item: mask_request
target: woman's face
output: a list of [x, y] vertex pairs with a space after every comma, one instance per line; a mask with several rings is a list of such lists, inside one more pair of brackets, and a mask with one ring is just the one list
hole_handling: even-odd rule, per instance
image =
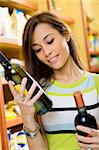
[[53, 28], [48, 24], [44, 23], [40, 23], [42, 24], [37, 25], [34, 31], [32, 41], [32, 48], [34, 51], [39, 60], [53, 69], [60, 69], [65, 65], [68, 58], [70, 54], [69, 53], [69, 48], [66, 41], [66, 37], [62, 36], [59, 32], [59, 31]]

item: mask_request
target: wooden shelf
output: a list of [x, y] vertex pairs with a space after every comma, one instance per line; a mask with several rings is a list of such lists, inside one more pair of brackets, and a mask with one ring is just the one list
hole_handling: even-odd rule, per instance
[[[6, 123], [7, 124], [7, 128], [9, 128], [23, 123], [23, 121], [21, 116], [19, 116], [11, 120], [7, 120]], [[3, 87], [3, 94], [5, 95], [6, 94], [9, 96], [9, 100], [11, 98], [11, 94], [10, 94], [11, 92], [7, 88], [8, 87], [8, 83], [5, 78], [2, 78], [0, 79], [0, 84], [2, 84], [2, 86], [7, 86], [6, 88]], [[5, 93], [6, 92], [6, 93]], [[5, 97], [5, 96], [4, 96]]]
[[88, 51], [89, 55], [99, 56], [99, 51], [95, 50], [93, 51]]
[[13, 39], [8, 39], [2, 36], [0, 36], [0, 47], [2, 45], [7, 46], [5, 45], [15, 46], [19, 47], [18, 44], [17, 40]]
[[50, 12], [61, 18], [65, 23], [69, 25], [73, 25], [75, 23], [74, 19], [66, 16], [61, 16], [54, 10], [50, 10]]
[[34, 4], [32, 0], [0, 0], [0, 6], [6, 6], [10, 8], [15, 8], [20, 9], [28, 13], [32, 13], [32, 12], [37, 10], [38, 8], [38, 7], [35, 3]]
[[[3, 150], [9, 150], [9, 146], [7, 132], [7, 128], [15, 128], [22, 124], [23, 122], [22, 118], [21, 116], [17, 117], [14, 119], [10, 120], [6, 120], [4, 105], [6, 101], [6, 98], [8, 101], [11, 97], [11, 95], [7, 87], [8, 87], [7, 82], [3, 79], [1, 80], [0, 78], [0, 129], [1, 145]], [[2, 51], [8, 59], [9, 58], [15, 58], [22, 59], [22, 47], [18, 45], [18, 44], [17, 40], [12, 39], [8, 39], [4, 37], [0, 36], [0, 51]], [[24, 13], [32, 14], [32, 13], [38, 9], [38, 7], [34, 2], [33, 4], [33, 0], [0, 0], [0, 7], [9, 7], [11, 10], [11, 12], [13, 8], [19, 9], [24, 11]]]
[[73, 25], [75, 22], [73, 18], [70, 18], [65, 16], [61, 16], [61, 19], [66, 23], [69, 25]]
[[15, 126], [16, 126], [23, 123], [22, 117], [17, 117], [14, 119], [5, 121], [7, 122], [7, 128], [9, 128]]
[[2, 84], [0, 81], [0, 130], [1, 142], [2, 150], [9, 150], [8, 142], [7, 131], [6, 123], [5, 116], [4, 102], [4, 93]]
[[18, 45], [18, 44], [17, 40], [12, 39], [8, 39], [4, 37], [0, 36], [0, 51], [1, 51], [9, 58], [13, 57], [14, 58], [19, 58], [19, 55], [20, 57], [22, 47]]
[[51, 0], [47, 0], [47, 6], [48, 10], [54, 14], [62, 19], [65, 23], [69, 25], [73, 25], [75, 23], [74, 19], [67, 16], [60, 16], [54, 8], [54, 7]]
[[90, 66], [90, 72], [99, 73], [99, 66]]

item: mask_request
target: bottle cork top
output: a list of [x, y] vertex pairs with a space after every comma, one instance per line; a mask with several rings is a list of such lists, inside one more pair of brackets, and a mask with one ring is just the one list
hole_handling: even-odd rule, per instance
[[81, 91], [75, 91], [73, 94], [77, 107], [80, 108], [85, 106], [83, 98]]

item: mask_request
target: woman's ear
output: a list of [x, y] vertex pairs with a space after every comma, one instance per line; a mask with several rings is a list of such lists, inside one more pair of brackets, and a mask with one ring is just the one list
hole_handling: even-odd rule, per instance
[[69, 33], [65, 35], [66, 37], [66, 41], [69, 42], [71, 37], [71, 35]]

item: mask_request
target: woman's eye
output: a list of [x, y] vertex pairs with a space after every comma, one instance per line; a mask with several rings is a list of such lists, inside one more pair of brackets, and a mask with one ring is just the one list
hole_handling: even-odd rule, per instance
[[36, 54], [37, 53], [41, 51], [41, 48], [34, 50]]
[[55, 39], [51, 39], [48, 43], [47, 41], [48, 44], [52, 44], [54, 40]]

